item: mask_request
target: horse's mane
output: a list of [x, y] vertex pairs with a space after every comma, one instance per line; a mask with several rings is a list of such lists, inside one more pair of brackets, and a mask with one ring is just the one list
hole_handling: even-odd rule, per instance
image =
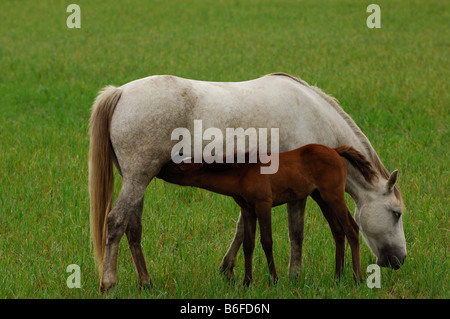
[[[268, 74], [275, 76], [284, 76], [296, 81], [301, 84], [310, 88], [333, 107], [337, 112], [345, 121], [350, 127], [355, 134], [363, 145], [366, 151], [369, 156], [373, 166], [380, 175], [386, 179], [388, 179], [390, 175], [389, 171], [385, 168], [376, 152], [368, 139], [365, 135], [353, 120], [342, 108], [338, 103], [338, 100], [322, 91], [321, 89], [315, 86], [309, 85], [308, 83], [301, 79], [285, 73], [279, 72]], [[402, 198], [399, 190], [396, 185], [394, 189], [397, 198], [402, 201]]]

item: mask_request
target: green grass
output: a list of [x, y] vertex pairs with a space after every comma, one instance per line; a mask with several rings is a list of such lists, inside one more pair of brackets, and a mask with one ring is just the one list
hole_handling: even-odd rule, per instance
[[[68, 1], [1, 1], [0, 6], [0, 237], [0, 298], [373, 298], [449, 298], [448, 270], [449, 152], [449, 3], [444, 1], [380, 1], [382, 29], [369, 29], [365, 26], [367, 1], [256, 1], [114, 1], [77, 1], [81, 8], [82, 29], [67, 29], [66, 24]], [[95, 269], [89, 238], [89, 205], [87, 172], [88, 140], [87, 127], [91, 106], [99, 89], [108, 84], [118, 85], [153, 74], [173, 74], [190, 78], [219, 81], [247, 80], [275, 71], [283, 71], [300, 77], [335, 96], [366, 134], [389, 170], [400, 169], [399, 184], [407, 209], [403, 218], [409, 258], [400, 271], [382, 269], [382, 288], [370, 290], [365, 284], [355, 287], [350, 274], [350, 254], [347, 248], [346, 274], [340, 282], [334, 283], [334, 245], [329, 228], [316, 205], [308, 201], [302, 273], [297, 280], [288, 280], [289, 245], [285, 207], [274, 209], [274, 252], [280, 280], [276, 286], [269, 286], [266, 261], [259, 243], [254, 256], [254, 282], [249, 289], [243, 289], [243, 255], [238, 253], [235, 284], [227, 284], [219, 274], [218, 267], [234, 233], [238, 210], [233, 200], [201, 190], [178, 187], [154, 180], [147, 190], [143, 218], [144, 235], [143, 246], [149, 270], [156, 290], [139, 292], [126, 240], [122, 240], [119, 257], [118, 285], [114, 293], [102, 297], [98, 292], [99, 278]], [[66, 267], [74, 263], [81, 267], [81, 289], [68, 289]], [[376, 261], [366, 245], [362, 244], [362, 270]], [[120, 179], [116, 179], [116, 192], [120, 187]]]

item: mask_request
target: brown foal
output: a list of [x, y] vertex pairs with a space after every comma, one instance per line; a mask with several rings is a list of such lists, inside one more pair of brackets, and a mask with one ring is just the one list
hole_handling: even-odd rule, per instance
[[260, 166], [269, 165], [260, 162], [254, 163], [183, 163], [177, 164], [170, 162], [163, 167], [157, 177], [169, 182], [184, 186], [194, 186], [232, 197], [241, 208], [242, 216], [244, 220], [244, 237], [243, 246], [245, 262], [245, 271], [244, 284], [249, 285], [252, 279], [252, 257], [255, 244], [256, 221], [260, 225], [261, 243], [267, 259], [269, 270], [274, 282], [278, 279], [273, 256], [273, 245], [271, 225], [271, 208], [286, 203], [303, 199], [310, 195], [319, 205], [330, 226], [336, 244], [336, 273], [338, 277], [343, 273], [345, 241], [346, 236], [351, 248], [353, 268], [353, 276], [356, 281], [362, 281], [359, 246], [359, 231], [358, 226], [350, 214], [344, 198], [347, 168], [342, 157], [348, 160], [362, 175], [369, 182], [376, 178], [376, 174], [368, 160], [359, 152], [349, 146], [343, 146], [333, 149], [323, 145], [310, 144], [297, 149], [279, 154], [279, 167], [277, 172], [273, 174], [260, 174]]

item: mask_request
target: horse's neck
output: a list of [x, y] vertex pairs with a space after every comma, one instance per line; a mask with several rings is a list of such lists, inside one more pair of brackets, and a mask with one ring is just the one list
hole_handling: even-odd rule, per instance
[[[347, 162], [347, 171], [346, 188], [346, 192], [351, 196], [355, 203], [357, 207], [362, 207], [366, 203], [372, 200], [379, 192], [383, 184], [386, 183], [386, 180], [379, 171], [375, 168], [378, 174], [378, 180], [376, 179], [371, 183], [367, 182], [363, 176], [358, 169], [357, 169], [351, 164]], [[364, 155], [370, 160], [371, 160], [367, 153]]]
[[370, 194], [376, 191], [377, 187], [377, 182], [374, 182], [374, 185], [369, 183], [364, 179], [359, 171], [351, 166], [351, 164], [347, 164], [347, 170], [346, 191], [352, 198], [357, 206], [360, 207], [371, 198]]
[[[342, 132], [338, 141], [338, 145], [349, 145], [355, 148], [363, 154], [373, 165], [378, 174], [379, 181], [374, 181], [373, 184], [367, 182], [359, 171], [346, 161], [347, 163], [347, 170], [346, 191], [352, 198], [357, 206], [360, 207], [372, 198], [374, 193], [378, 191], [380, 184], [384, 179], [377, 166], [382, 165], [376, 153], [373, 149], [370, 143], [366, 137], [357, 136], [350, 127], [345, 127], [346, 132]], [[374, 161], [378, 161], [378, 164], [374, 166]], [[364, 139], [364, 142], [361, 140]]]

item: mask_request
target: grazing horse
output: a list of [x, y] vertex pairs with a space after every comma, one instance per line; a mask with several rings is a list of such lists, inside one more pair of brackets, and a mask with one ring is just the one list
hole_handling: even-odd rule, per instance
[[[150, 182], [171, 159], [171, 151], [176, 142], [171, 140], [171, 132], [177, 128], [186, 128], [192, 133], [194, 120], [202, 120], [203, 127], [214, 127], [224, 131], [228, 128], [279, 128], [279, 152], [285, 152], [310, 143], [322, 144], [333, 148], [342, 145], [352, 146], [364, 155], [372, 164], [378, 176], [377, 183], [368, 184], [357, 170], [349, 165], [346, 183], [346, 192], [350, 194], [356, 205], [355, 218], [363, 238], [376, 257], [378, 265], [398, 268], [406, 257], [406, 245], [402, 222], [403, 199], [396, 185], [397, 171], [389, 175], [368, 139], [354, 122], [331, 97], [300, 79], [280, 72], [245, 82], [211, 82], [191, 80], [168, 75], [152, 76], [130, 82], [120, 87], [108, 86], [99, 94], [93, 106], [90, 121], [89, 180], [90, 200], [90, 225], [96, 263], [102, 275], [100, 289], [104, 291], [116, 283], [117, 254], [121, 237], [125, 233], [128, 241], [140, 285], [151, 285], [141, 246], [141, 219], [145, 190]], [[288, 271], [292, 275], [298, 274], [301, 264], [304, 218], [306, 199], [287, 203], [291, 257]], [[237, 253], [243, 240], [244, 226], [241, 215], [237, 223], [235, 237], [222, 261], [221, 268], [229, 277], [232, 273]], [[122, 177], [122, 187], [113, 207], [113, 165]], [[247, 152], [249, 149], [236, 149], [235, 152]]]
[[351, 147], [343, 146], [333, 149], [326, 146], [315, 144], [309, 144], [300, 148], [279, 154], [278, 162], [280, 167], [274, 174], [260, 174], [260, 167], [267, 165], [259, 161], [255, 163], [214, 163], [210, 164], [186, 163], [175, 164], [171, 161], [163, 167], [157, 177], [169, 182], [183, 186], [194, 186], [232, 197], [240, 207], [244, 222], [244, 237], [243, 244], [245, 263], [244, 285], [249, 285], [252, 279], [252, 257], [255, 244], [256, 221], [260, 225], [261, 243], [267, 259], [269, 270], [274, 282], [278, 280], [272, 249], [271, 208], [286, 203], [299, 200], [303, 200], [314, 192], [313, 198], [323, 207], [328, 207], [324, 210], [325, 216], [331, 227], [336, 246], [336, 274], [339, 278], [343, 271], [344, 253], [343, 237], [347, 237], [352, 252], [353, 274], [355, 281], [362, 281], [360, 262], [359, 237], [359, 230], [347, 207], [344, 196], [347, 171], [346, 165], [341, 156], [345, 158], [358, 169], [369, 184], [376, 178], [376, 173], [363, 155]]

